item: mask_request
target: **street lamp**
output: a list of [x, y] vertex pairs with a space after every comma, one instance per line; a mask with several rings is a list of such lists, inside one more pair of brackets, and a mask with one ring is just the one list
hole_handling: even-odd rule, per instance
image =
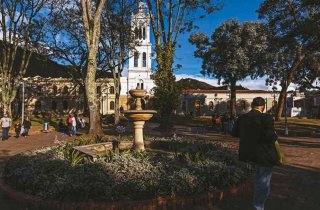
[[25, 94], [24, 96], [25, 92], [25, 85], [24, 81], [20, 82], [22, 83], [22, 102], [21, 113], [22, 111], [21, 116], [21, 122], [23, 125], [24, 119], [25, 105]]

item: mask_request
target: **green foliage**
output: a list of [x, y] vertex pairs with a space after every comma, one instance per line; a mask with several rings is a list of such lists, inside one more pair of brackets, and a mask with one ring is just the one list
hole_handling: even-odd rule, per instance
[[[109, 201], [127, 199], [153, 198], [155, 196], [191, 195], [210, 191], [241, 183], [252, 171], [251, 167], [237, 160], [237, 155], [218, 144], [197, 143], [178, 138], [177, 143], [170, 139], [157, 139], [153, 140], [159, 148], [170, 148], [169, 153], [138, 152], [134, 150], [119, 151], [115, 150], [100, 158], [94, 163], [84, 162], [79, 165], [79, 156], [75, 151], [73, 163], [71, 165], [59, 147], [48, 148], [15, 156], [9, 160], [5, 168], [4, 174], [5, 182], [16, 188], [43, 198], [56, 199], [63, 201]], [[173, 155], [175, 150], [178, 156]]]
[[211, 39], [206, 35], [202, 33], [194, 34], [190, 36], [189, 41], [196, 46], [197, 49], [193, 55], [202, 59], [202, 69], [201, 73], [205, 75], [211, 75], [219, 80], [219, 84], [222, 79], [223, 83], [229, 86], [231, 91], [231, 109], [233, 115], [236, 111], [235, 103], [236, 105], [236, 82], [244, 79], [249, 76], [253, 79], [264, 75], [264, 67], [266, 63], [266, 58], [265, 53], [268, 46], [267, 39], [267, 32], [265, 28], [261, 23], [253, 22], [249, 22], [241, 24], [235, 20], [230, 20], [217, 27], [211, 37]]
[[68, 157], [67, 155], [67, 159], [70, 163], [72, 167], [74, 167], [80, 163], [83, 162], [83, 161], [85, 157], [85, 155], [80, 153], [78, 150], [72, 150], [72, 151], [69, 155]]

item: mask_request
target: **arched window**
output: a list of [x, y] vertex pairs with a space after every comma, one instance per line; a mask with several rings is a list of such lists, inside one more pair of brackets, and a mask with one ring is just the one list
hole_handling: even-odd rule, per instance
[[64, 86], [62, 93], [63, 95], [67, 95], [68, 93], [68, 86]]
[[142, 31], [140, 26], [139, 31], [139, 38], [141, 41], [142, 37]]
[[68, 108], [68, 102], [67, 101], [63, 101], [62, 106], [63, 106], [63, 110], [67, 110]]
[[138, 67], [139, 54], [140, 53], [136, 52], [134, 54], [134, 67]]
[[115, 105], [114, 101], [110, 101], [110, 110], [114, 110], [115, 109]]
[[144, 51], [143, 53], [142, 66], [145, 67], [146, 67], [146, 54]]
[[53, 94], [56, 95], [57, 95], [58, 89], [56, 88], [58, 87], [54, 85], [53, 88]]
[[36, 101], [35, 104], [35, 110], [37, 111], [41, 111], [41, 101]]
[[184, 101], [183, 100], [181, 109], [185, 112], [186, 112], [186, 101]]
[[37, 86], [37, 92], [38, 94], [42, 94], [42, 87], [41, 86]]
[[142, 81], [140, 84], [141, 89], [144, 89], [144, 83]]
[[142, 30], [143, 35], [142, 33], [143, 39], [144, 41], [146, 38], [146, 29], [147, 28], [143, 27], [143, 32]]
[[209, 109], [212, 110], [213, 110], [214, 107], [213, 102], [214, 101], [210, 101], [209, 104]]
[[138, 39], [139, 37], [139, 30], [136, 26], [134, 30], [135, 39]]
[[96, 93], [100, 95], [101, 93], [101, 86], [97, 86], [96, 92], [98, 92]]
[[52, 101], [52, 110], [56, 111], [55, 110], [57, 109], [57, 105], [56, 101]]
[[115, 91], [113, 86], [111, 86], [109, 92], [110, 94], [114, 94]]

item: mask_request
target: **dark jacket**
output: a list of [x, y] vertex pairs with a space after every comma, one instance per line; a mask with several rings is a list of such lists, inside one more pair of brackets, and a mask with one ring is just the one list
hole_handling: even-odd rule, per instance
[[31, 121], [29, 120], [24, 120], [23, 125], [24, 128], [30, 129], [31, 127]]
[[262, 165], [270, 166], [270, 164], [264, 163], [266, 162], [260, 159], [263, 159], [257, 151], [257, 144], [263, 144], [274, 145], [274, 143], [277, 138], [277, 136], [275, 132], [274, 123], [273, 117], [271, 115], [262, 113], [257, 110], [252, 110], [247, 113], [240, 116], [237, 120], [234, 126], [233, 133], [232, 131], [233, 136], [240, 138], [239, 151], [239, 160], [249, 162], [253, 162], [258, 163]]

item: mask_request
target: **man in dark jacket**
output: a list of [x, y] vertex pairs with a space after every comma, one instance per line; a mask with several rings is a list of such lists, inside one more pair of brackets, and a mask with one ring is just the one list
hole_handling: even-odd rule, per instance
[[[265, 100], [260, 97], [255, 97], [251, 105], [253, 109], [249, 112], [240, 116], [237, 120], [234, 127], [233, 132], [233, 136], [240, 138], [239, 151], [239, 160], [247, 162], [252, 162], [256, 164], [256, 172], [255, 189], [253, 199], [253, 205], [255, 210], [264, 210], [264, 204], [268, 196], [270, 189], [270, 183], [272, 172], [272, 168], [277, 162], [274, 152], [273, 147], [274, 143], [277, 138], [274, 127], [274, 121], [272, 116], [267, 114], [263, 113], [265, 106]], [[268, 155], [262, 154], [265, 152], [261, 152], [261, 146], [267, 150]], [[273, 155], [269, 156], [269, 153]], [[273, 156], [275, 158], [269, 158]]]

